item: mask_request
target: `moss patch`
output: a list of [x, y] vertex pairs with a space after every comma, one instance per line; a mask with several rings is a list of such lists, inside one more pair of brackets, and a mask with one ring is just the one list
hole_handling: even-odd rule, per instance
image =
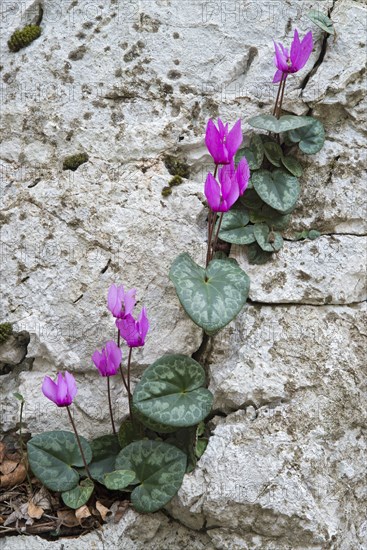
[[189, 178], [190, 170], [188, 164], [184, 161], [179, 160], [173, 156], [167, 155], [164, 158], [164, 163], [167, 169], [171, 175], [175, 176], [179, 176], [182, 178]]
[[8, 46], [10, 51], [15, 52], [19, 51], [19, 50], [28, 46], [41, 35], [41, 27], [37, 25], [26, 25], [23, 29], [15, 31], [12, 35], [8, 41]]
[[12, 334], [13, 330], [11, 323], [6, 323], [8, 322], [0, 324], [0, 344], [3, 344], [9, 337]]
[[170, 186], [167, 186], [163, 187], [163, 188], [161, 192], [162, 196], [166, 197], [170, 195], [172, 192], [172, 188]]
[[79, 153], [81, 154], [72, 155], [68, 157], [65, 158], [63, 162], [63, 170], [70, 170], [75, 171], [81, 164], [86, 163], [89, 159], [88, 155], [85, 153]]
[[168, 185], [171, 187], [180, 185], [183, 181], [183, 179], [180, 175], [176, 175], [170, 180]]

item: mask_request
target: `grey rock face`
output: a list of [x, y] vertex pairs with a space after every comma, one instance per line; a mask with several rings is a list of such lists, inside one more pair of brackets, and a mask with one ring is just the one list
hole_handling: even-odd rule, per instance
[[[364, 86], [366, 6], [353, 0], [255, 2], [183, 0], [113, 0], [99, 3], [43, 0], [42, 36], [17, 54], [9, 52], [6, 43], [15, 30], [40, 19], [36, 0], [20, 2], [3, 2], [1, 9], [1, 192], [2, 313], [18, 330], [30, 333], [27, 358], [34, 358], [32, 370], [11, 372], [0, 377], [2, 430], [10, 430], [17, 421], [18, 407], [11, 394], [18, 390], [26, 397], [25, 422], [32, 433], [65, 427], [65, 415], [44, 398], [40, 390], [44, 375], [69, 368], [76, 376], [79, 392], [73, 410], [82, 434], [89, 438], [110, 429], [104, 387], [91, 361], [91, 354], [116, 332], [106, 308], [107, 289], [112, 282], [138, 288], [139, 305], [146, 304], [152, 329], [145, 347], [133, 355], [133, 384], [145, 368], [161, 355], [174, 352], [192, 355], [200, 346], [203, 334], [183, 313], [167, 276], [175, 255], [187, 250], [197, 262], [204, 263], [206, 243], [206, 212], [202, 183], [213, 166], [203, 142], [206, 121], [219, 115], [232, 123], [240, 116], [246, 133], [248, 116], [270, 112], [277, 92], [273, 84], [273, 38], [290, 44], [294, 25], [302, 35], [312, 27], [316, 46], [304, 70], [288, 79], [284, 108], [288, 113], [313, 114], [324, 122], [326, 134], [325, 146], [316, 156], [303, 156], [302, 196], [287, 232], [284, 249], [264, 266], [250, 266], [243, 250], [233, 247], [231, 253], [251, 277], [250, 301], [239, 317], [217, 336], [205, 352], [215, 410], [209, 444], [195, 471], [185, 477], [181, 490], [167, 508], [174, 521], [162, 513], [143, 517], [130, 510], [119, 523], [76, 540], [61, 541], [66, 549], [82, 548], [272, 550], [307, 549], [357, 550], [367, 547], [365, 466], [366, 380], [364, 308], [366, 271], [365, 112]], [[160, 194], [173, 175], [167, 169], [167, 154], [187, 164], [191, 175], [166, 198]], [[328, 38], [306, 18], [309, 9], [330, 10], [337, 36]], [[30, 537], [1, 539], [0, 549], [55, 547], [61, 544]], [[112, 384], [116, 421], [120, 421], [129, 410], [118, 380]], [[75, 171], [62, 169], [65, 157], [86, 152], [90, 159]], [[294, 241], [295, 233], [306, 228], [319, 230], [323, 236], [314, 241]]]

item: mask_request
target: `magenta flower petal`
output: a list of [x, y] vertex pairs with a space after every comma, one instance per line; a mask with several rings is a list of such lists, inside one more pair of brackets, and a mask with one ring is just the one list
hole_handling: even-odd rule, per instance
[[299, 70], [303, 68], [307, 62], [312, 52], [313, 48], [313, 40], [312, 33], [310, 30], [305, 36], [302, 41], [300, 47], [300, 53], [297, 60], [297, 70]]
[[228, 158], [233, 159], [243, 140], [243, 137], [241, 127], [241, 120], [239, 119], [228, 134], [225, 144], [228, 152]]
[[129, 347], [142, 347], [145, 343], [145, 338], [147, 333], [149, 329], [149, 324], [146, 313], [146, 309], [144, 307], [137, 322], [130, 314], [124, 317], [125, 318], [115, 321], [121, 336], [126, 342]]
[[214, 211], [216, 211], [220, 204], [221, 198], [219, 185], [211, 173], [209, 173], [206, 179], [204, 191], [210, 208]]
[[57, 397], [57, 386], [55, 382], [49, 377], [45, 376], [42, 386], [42, 391], [45, 396], [50, 400], [56, 403]]
[[280, 82], [282, 79], [283, 74], [287, 74], [288, 73], [284, 73], [280, 70], [277, 70], [274, 75], [273, 81], [271, 82], [275, 83]]
[[144, 306], [139, 317], [139, 330], [142, 340], [144, 341], [149, 329], [149, 323], [146, 312], [146, 308]]
[[283, 72], [287, 72], [289, 68], [288, 64], [287, 63], [287, 59], [286, 52], [284, 48], [281, 44], [277, 44], [274, 40], [275, 56], [275, 64], [279, 70]]
[[125, 307], [124, 305], [125, 314], [132, 314], [134, 308], [136, 303], [136, 289], [134, 288], [125, 293], [124, 300]]
[[102, 376], [112, 376], [116, 374], [118, 370], [121, 363], [122, 356], [122, 352], [115, 342], [111, 340], [106, 343], [105, 347], [103, 347], [100, 353], [97, 349], [92, 356], [92, 360]]
[[223, 144], [222, 143], [220, 133], [216, 127], [213, 121], [210, 119], [208, 122], [206, 131], [205, 142], [209, 152], [217, 164], [219, 163], [217, 159], [222, 160], [224, 156]]
[[58, 407], [68, 406], [71, 404], [77, 392], [77, 389], [74, 377], [69, 373], [65, 371], [65, 380], [62, 373], [58, 373], [56, 382], [53, 382], [50, 378], [46, 376], [43, 382], [42, 387], [42, 391], [46, 397], [55, 403]]
[[132, 313], [133, 309], [135, 305], [135, 301], [136, 289], [132, 289], [125, 292], [123, 286], [117, 286], [113, 284], [108, 291], [107, 306], [115, 318], [123, 318], [127, 314]]
[[236, 174], [237, 180], [239, 187], [239, 192], [240, 196], [243, 195], [243, 194], [246, 189], [247, 188], [250, 177], [250, 171], [248, 163], [245, 157], [240, 161], [240, 162], [237, 167], [237, 171]]

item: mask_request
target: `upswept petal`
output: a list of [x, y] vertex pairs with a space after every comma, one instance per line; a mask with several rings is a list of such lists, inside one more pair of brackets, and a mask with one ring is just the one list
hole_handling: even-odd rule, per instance
[[127, 314], [131, 314], [135, 306], [136, 302], [136, 289], [134, 288], [125, 293], [124, 298], [124, 313]]
[[61, 373], [58, 373], [57, 382], [57, 403], [55, 403], [59, 406], [63, 406], [68, 404], [70, 403], [67, 403], [68, 399], [67, 398], [68, 390], [66, 382], [63, 377]]
[[65, 371], [65, 379], [68, 390], [68, 396], [70, 399], [70, 403], [72, 402], [75, 397], [77, 393], [77, 387], [75, 379], [73, 375], [67, 371]]
[[226, 133], [226, 127], [227, 127], [227, 131], [228, 129], [228, 124], [225, 128], [225, 126], [224, 125], [221, 119], [222, 118], [218, 118], [218, 125], [220, 137], [222, 140], [225, 137]]
[[250, 177], [250, 171], [248, 163], [245, 157], [241, 159], [241, 160], [237, 167], [237, 170], [236, 175], [239, 188], [239, 192], [240, 196], [243, 195], [243, 194], [246, 189], [247, 188]]
[[122, 357], [122, 353], [121, 350], [114, 341], [111, 340], [106, 343], [106, 356], [107, 354], [108, 363], [112, 363], [113, 367], [114, 367], [117, 372], [117, 370], [121, 362]]
[[287, 72], [289, 68], [287, 62], [287, 58], [285, 53], [284, 52], [285, 48], [280, 44], [277, 44], [274, 40], [275, 56], [275, 64], [278, 69], [283, 72]]
[[241, 119], [239, 119], [228, 134], [225, 144], [226, 148], [228, 152], [228, 160], [233, 159], [243, 140], [243, 137], [241, 127]]
[[291, 42], [290, 56], [292, 67], [296, 66], [301, 52], [301, 45], [299, 37], [298, 31], [296, 28], [294, 31], [294, 35], [292, 43]]
[[57, 397], [57, 386], [55, 382], [49, 377], [45, 376], [42, 386], [42, 391], [45, 396], [50, 400], [56, 403]]
[[277, 83], [281, 81], [282, 79], [283, 74], [287, 75], [285, 74], [287, 73], [282, 73], [284, 72], [278, 69], [275, 73], [273, 79], [272, 83]]
[[143, 345], [145, 341], [145, 338], [149, 329], [149, 323], [146, 312], [146, 308], [144, 306], [139, 317], [138, 323], [139, 325], [139, 330], [141, 337]]
[[109, 288], [107, 300], [107, 307], [115, 317], [118, 313], [118, 299], [119, 291], [118, 287], [114, 284], [112, 284], [110, 288]]
[[127, 315], [124, 319], [118, 320], [117, 319], [116, 324], [122, 337], [130, 347], [137, 347], [139, 339], [139, 335], [136, 326], [135, 319], [131, 315]]
[[216, 163], [219, 164], [218, 158], [220, 160], [226, 156], [224, 152], [220, 134], [213, 121], [210, 119], [208, 122], [206, 131], [205, 142], [209, 152], [213, 158]]
[[208, 173], [206, 180], [205, 185], [204, 191], [210, 208], [214, 211], [218, 211], [217, 208], [219, 207], [221, 198], [219, 185], [211, 173]]
[[297, 60], [297, 64], [296, 69], [297, 71], [303, 68], [307, 62], [312, 52], [313, 48], [313, 38], [312, 33], [310, 30], [305, 36], [302, 41], [300, 45], [300, 53]]

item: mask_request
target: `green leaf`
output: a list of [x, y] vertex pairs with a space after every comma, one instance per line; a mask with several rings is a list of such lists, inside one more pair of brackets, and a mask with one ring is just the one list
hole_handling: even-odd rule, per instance
[[151, 441], [145, 440], [132, 443], [121, 451], [116, 460], [116, 468], [120, 470], [132, 470], [135, 474], [135, 480], [132, 482], [139, 485], [132, 491], [131, 497], [132, 503], [136, 511], [146, 513], [154, 512], [158, 510], [168, 503], [177, 492], [181, 485], [186, 468], [187, 459], [185, 453], [176, 447], [163, 442]]
[[260, 210], [254, 211], [250, 211], [250, 219], [251, 223], [255, 224], [262, 223], [266, 223], [270, 227], [275, 230], [282, 230], [286, 228], [289, 224], [290, 218], [290, 214], [282, 214], [265, 204]]
[[123, 421], [121, 425], [118, 434], [118, 438], [121, 449], [125, 447], [134, 441], [142, 439], [145, 437], [145, 432], [144, 427], [138, 420], [134, 418], [134, 421], [130, 420], [130, 419]]
[[269, 227], [265, 224], [256, 224], [254, 227], [254, 234], [257, 242], [263, 251], [270, 252], [275, 252], [280, 250], [283, 246], [283, 239], [280, 233], [272, 231], [270, 231]]
[[196, 425], [209, 414], [213, 399], [211, 392], [205, 388], [205, 373], [201, 365], [191, 358], [184, 355], [168, 355], [160, 358], [149, 367], [145, 371], [133, 394], [133, 404], [135, 409], [144, 416], [145, 423], [148, 419], [148, 428], [150, 420], [161, 424], [173, 431], [180, 428]]
[[[79, 480], [79, 473], [71, 466], [80, 467], [84, 465], [76, 439], [73, 433], [65, 431], [50, 431], [35, 436], [27, 443], [29, 464], [35, 476], [48, 488], [54, 491], [67, 491], [76, 486]], [[91, 462], [92, 456], [92, 450], [87, 440], [80, 436], [80, 440], [87, 463]]]
[[134, 481], [136, 477], [135, 472], [131, 470], [127, 470], [119, 469], [106, 474], [105, 473], [104, 479], [104, 483], [108, 489], [113, 490], [120, 490], [124, 489]]
[[94, 488], [94, 484], [92, 480], [87, 478], [87, 479], [81, 481], [79, 485], [78, 485], [72, 489], [65, 492], [62, 492], [61, 496], [64, 503], [69, 507], [73, 509], [76, 509], [84, 505], [89, 499], [93, 492]]
[[254, 209], [255, 210], [260, 208], [265, 204], [262, 200], [258, 195], [254, 189], [247, 189], [242, 197], [240, 197], [239, 202], [244, 206], [250, 209], [250, 210]]
[[302, 127], [307, 126], [311, 123], [308, 117], [290, 115], [286, 115], [282, 116], [278, 119], [272, 115], [259, 115], [253, 117], [248, 120], [248, 122], [252, 127], [263, 129], [273, 133], [279, 133], [298, 128]]
[[244, 156], [248, 163], [251, 170], [256, 170], [260, 168], [263, 161], [264, 153], [264, 149], [262, 141], [258, 134], [253, 134], [251, 137], [250, 142], [248, 147], [241, 148], [237, 153], [235, 157], [235, 162], [237, 165]]
[[317, 238], [321, 236], [321, 233], [317, 230], [310, 230], [308, 234], [308, 238], [311, 240], [315, 240]]
[[248, 297], [250, 283], [248, 275], [238, 266], [236, 261], [231, 259], [223, 260], [213, 259], [206, 270], [194, 262], [187, 253], [178, 256], [172, 264], [170, 272], [170, 279], [174, 283], [178, 297], [185, 311], [196, 324], [204, 329], [207, 334], [212, 335], [225, 326], [240, 312]]
[[271, 259], [272, 255], [272, 253], [264, 251], [260, 247], [257, 242], [254, 243], [250, 245], [249, 245], [247, 250], [249, 262], [251, 264], [258, 265], [262, 265], [266, 263]]
[[279, 144], [272, 141], [266, 141], [264, 144], [264, 150], [266, 158], [276, 167], [280, 167], [283, 155], [283, 152]]
[[298, 177], [302, 176], [303, 170], [301, 165], [296, 158], [292, 157], [287, 157], [283, 156], [281, 160], [286, 169], [293, 175], [296, 177]]
[[198, 440], [195, 447], [195, 454], [198, 459], [201, 458], [201, 457], [204, 453], [208, 444], [208, 439], [204, 438], [200, 439], [198, 439]]
[[249, 221], [249, 213], [245, 210], [234, 210], [232, 209], [224, 214], [219, 236], [220, 239], [226, 242], [237, 244], [248, 244], [255, 241], [253, 234], [252, 226], [246, 227]]
[[325, 133], [324, 128], [321, 122], [311, 117], [306, 117], [311, 120], [311, 124], [305, 128], [301, 128], [294, 130], [288, 132], [288, 135], [292, 142], [300, 144], [299, 145], [300, 150], [307, 154], [314, 154], [321, 150], [323, 146], [325, 139]]
[[117, 456], [121, 449], [117, 436], [111, 435], [106, 435], [97, 438], [91, 441], [91, 446], [93, 455], [93, 459], [89, 466], [89, 470], [92, 478], [103, 484], [104, 482], [104, 475], [109, 472], [112, 472], [115, 468], [115, 461]]
[[17, 392], [14, 392], [13, 395], [16, 399], [23, 403], [25, 402], [24, 396]]
[[[196, 436], [196, 426], [192, 427], [180, 429], [171, 434], [165, 441], [167, 443], [173, 445], [177, 447], [184, 452], [187, 456], [187, 463], [186, 472], [189, 473], [194, 470], [196, 465], [197, 461], [195, 454]], [[204, 424], [203, 422], [200, 424]]]
[[286, 214], [294, 208], [300, 195], [300, 188], [298, 180], [294, 177], [279, 169], [272, 172], [264, 170], [260, 170], [253, 175], [254, 188], [258, 194], [266, 204], [282, 213]]
[[307, 15], [309, 19], [327, 33], [332, 35], [336, 34], [334, 29], [332, 20], [327, 16], [321, 13], [320, 11], [316, 10], [311, 10]]

